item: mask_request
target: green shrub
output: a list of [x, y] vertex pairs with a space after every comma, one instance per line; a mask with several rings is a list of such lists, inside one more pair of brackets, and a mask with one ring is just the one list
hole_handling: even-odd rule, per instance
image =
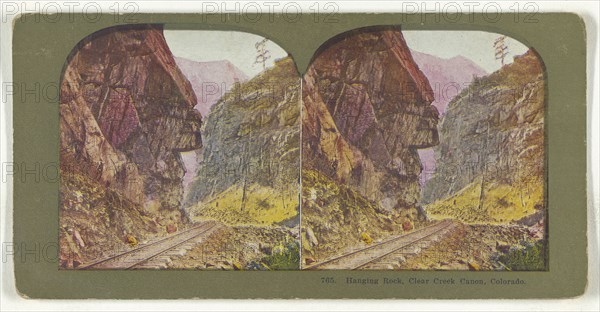
[[285, 246], [281, 245], [273, 249], [272, 254], [264, 258], [263, 258], [262, 262], [266, 264], [271, 270], [295, 270], [299, 269], [300, 258], [299, 257], [299, 246], [298, 242], [295, 241], [285, 244]]
[[546, 241], [540, 240], [533, 244], [528, 244], [521, 248], [512, 249], [506, 254], [500, 256], [498, 260], [504, 264], [509, 269], [515, 271], [537, 271], [546, 270]]

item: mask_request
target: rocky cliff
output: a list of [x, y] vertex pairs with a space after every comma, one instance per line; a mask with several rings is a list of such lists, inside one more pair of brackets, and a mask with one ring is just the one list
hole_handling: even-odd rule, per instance
[[197, 102], [191, 85], [178, 68], [163, 36], [161, 26], [147, 25], [107, 28], [86, 38], [77, 45], [68, 59], [63, 75], [60, 94], [61, 225], [66, 232], [61, 232], [61, 241], [71, 239], [71, 233], [77, 232], [84, 245], [98, 245], [114, 243], [128, 236], [164, 230], [160, 225], [182, 222], [180, 211], [184, 169], [179, 152], [197, 149], [202, 146], [200, 133], [201, 115], [194, 108]]
[[[300, 80], [293, 61], [289, 57], [277, 61], [275, 65], [247, 82], [236, 85], [213, 106], [202, 129], [204, 146], [200, 154], [196, 178], [192, 181], [186, 200], [187, 209], [192, 217], [215, 218], [230, 224], [249, 224], [268, 225], [298, 216], [299, 169], [300, 159]], [[289, 224], [297, 224], [297, 220]]]
[[411, 222], [417, 218], [416, 207], [420, 195], [419, 176], [422, 169], [417, 149], [431, 147], [438, 143], [437, 125], [439, 112], [431, 104], [434, 99], [433, 91], [427, 79], [414, 61], [400, 30], [396, 28], [351, 31], [332, 39], [316, 56], [304, 77], [303, 86], [303, 129], [302, 136], [303, 158], [303, 226], [306, 235], [313, 236], [322, 243], [348, 242], [357, 243], [360, 232], [375, 233], [383, 229], [392, 230], [399, 228], [392, 221], [391, 216], [401, 216]]
[[544, 97], [545, 83], [542, 64], [536, 53], [530, 50], [526, 54], [516, 57], [514, 62], [489, 75], [476, 80], [451, 101], [440, 126], [440, 144], [435, 150], [438, 167], [434, 175], [424, 188], [423, 202], [434, 203], [427, 208], [430, 213], [453, 216], [471, 222], [506, 222], [532, 214], [544, 207], [544, 187], [545, 183], [544, 158]]
[[[432, 103], [443, 116], [445, 113], [448, 103], [466, 87], [469, 86], [475, 77], [481, 77], [488, 74], [487, 72], [471, 60], [461, 56], [457, 56], [447, 59], [442, 58], [412, 50], [410, 51], [415, 61], [429, 81], [432, 87], [435, 99]], [[420, 181], [422, 185], [431, 177], [436, 168], [435, 158], [433, 149], [428, 148], [418, 150], [423, 167]]]
[[[248, 76], [228, 60], [200, 62], [178, 57], [175, 58], [176, 63], [182, 72], [191, 84], [197, 99], [197, 105], [194, 107], [204, 116], [208, 115], [211, 107], [227, 92], [237, 83], [241, 83], [248, 80]], [[189, 185], [195, 177], [198, 163], [199, 151], [182, 152], [181, 154], [186, 170], [183, 181], [184, 189], [184, 196], [187, 196], [187, 192]]]

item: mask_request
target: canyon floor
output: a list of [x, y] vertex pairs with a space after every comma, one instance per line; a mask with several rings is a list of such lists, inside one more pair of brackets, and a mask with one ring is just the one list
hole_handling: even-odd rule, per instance
[[142, 241], [139, 246], [129, 248], [120, 253], [87, 264], [81, 268], [154, 269], [229, 270], [296, 270], [300, 269], [321, 270], [341, 269], [360, 270], [467, 270], [475, 271], [510, 270], [545, 270], [546, 249], [544, 241], [540, 239], [540, 228], [513, 224], [469, 224], [450, 219], [424, 221], [419, 227], [369, 241], [358, 242], [353, 246], [340, 245], [339, 249], [330, 252], [328, 257], [313, 258], [315, 255], [300, 255], [299, 229], [282, 226], [228, 225], [212, 220], [204, 220], [171, 234]]
[[416, 254], [400, 259], [397, 269], [408, 270], [505, 270], [509, 269], [502, 260], [516, 254], [521, 253], [529, 247], [535, 245], [537, 241], [528, 228], [522, 226], [508, 225], [494, 225], [457, 223], [453, 230], [441, 239]]
[[[469, 270], [473, 271], [506, 270], [543, 270], [543, 245], [537, 238], [534, 230], [520, 225], [503, 225], [469, 224], [453, 221], [453, 226], [440, 237], [421, 244], [416, 250], [401, 255], [395, 253], [381, 259], [378, 265], [364, 267], [367, 269], [412, 270]], [[299, 255], [294, 243], [298, 234], [286, 228], [271, 228], [252, 226], [222, 226], [219, 230], [184, 254], [171, 258], [167, 267], [175, 269], [230, 270], [295, 270]], [[388, 238], [382, 238], [369, 244], [362, 242], [350, 250], [339, 250], [340, 254], [361, 250], [379, 244]], [[408, 231], [405, 235], [412, 234]], [[419, 228], [413, 231], [418, 232]]]
[[249, 270], [275, 270], [298, 269], [299, 265], [298, 240], [299, 233], [290, 228], [282, 227], [265, 227], [245, 225], [246, 226], [223, 226], [206, 240], [198, 244], [182, 256], [172, 258], [167, 268], [178, 269]]

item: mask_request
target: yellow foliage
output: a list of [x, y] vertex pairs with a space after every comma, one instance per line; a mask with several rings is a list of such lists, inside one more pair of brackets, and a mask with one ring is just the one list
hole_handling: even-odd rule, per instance
[[476, 223], [481, 222], [501, 224], [516, 220], [536, 212], [536, 205], [544, 206], [544, 198], [543, 183], [516, 183], [511, 185], [492, 182], [484, 184], [483, 200], [483, 204], [480, 206], [481, 184], [481, 180], [476, 180], [455, 194], [430, 204], [427, 208], [428, 213], [433, 219], [455, 218], [468, 223]]
[[239, 185], [235, 185], [226, 190], [215, 197], [206, 201], [197, 203], [191, 210], [196, 218], [212, 218], [231, 225], [268, 225], [288, 219], [297, 215], [298, 200], [297, 191], [293, 189], [282, 191], [256, 184], [252, 184], [247, 187], [244, 203], [242, 202], [243, 194], [243, 188]]
[[132, 246], [136, 246], [138, 243], [138, 239], [137, 241], [136, 237], [131, 234], [128, 234], [126, 238], [127, 238], [127, 243], [131, 245]]
[[370, 244], [374, 241], [373, 240], [368, 233], [364, 232], [362, 232], [361, 234], [361, 238], [366, 244]]

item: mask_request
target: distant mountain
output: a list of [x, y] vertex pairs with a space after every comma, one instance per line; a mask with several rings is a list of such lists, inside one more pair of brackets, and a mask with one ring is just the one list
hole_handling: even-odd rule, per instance
[[[445, 115], [447, 104], [467, 86], [472, 82], [473, 76], [482, 77], [488, 74], [485, 70], [469, 59], [462, 56], [457, 56], [447, 59], [442, 58], [412, 50], [411, 51], [414, 60], [428, 79], [433, 90], [435, 99], [432, 105], [436, 107], [441, 115]], [[433, 149], [423, 149], [418, 150], [423, 166], [423, 170], [420, 181], [422, 185], [431, 177], [436, 167]]]
[[248, 80], [248, 76], [233, 64], [227, 60], [199, 62], [179, 57], [175, 57], [176, 63], [184, 75], [188, 78], [197, 97], [197, 104], [195, 108], [204, 116], [207, 116], [210, 109], [219, 99], [226, 92], [230, 90], [236, 81], [241, 82]]
[[[186, 78], [190, 81], [193, 90], [197, 98], [197, 104], [195, 107], [203, 116], [207, 116], [212, 106], [228, 91], [232, 88], [236, 81], [241, 83], [248, 80], [248, 76], [233, 64], [227, 60], [199, 62], [179, 57], [175, 57], [176, 63]], [[186, 168], [186, 173], [184, 176], [183, 183], [185, 190], [195, 176], [198, 164], [196, 152], [191, 152], [181, 153], [182, 158]]]
[[437, 108], [441, 115], [445, 114], [446, 107], [453, 98], [460, 93], [461, 90], [472, 82], [474, 76], [481, 77], [487, 75], [487, 72], [471, 60], [461, 56], [457, 56], [447, 59], [442, 58], [412, 50], [411, 51], [414, 60], [428, 79], [433, 90], [435, 99], [432, 104]]

